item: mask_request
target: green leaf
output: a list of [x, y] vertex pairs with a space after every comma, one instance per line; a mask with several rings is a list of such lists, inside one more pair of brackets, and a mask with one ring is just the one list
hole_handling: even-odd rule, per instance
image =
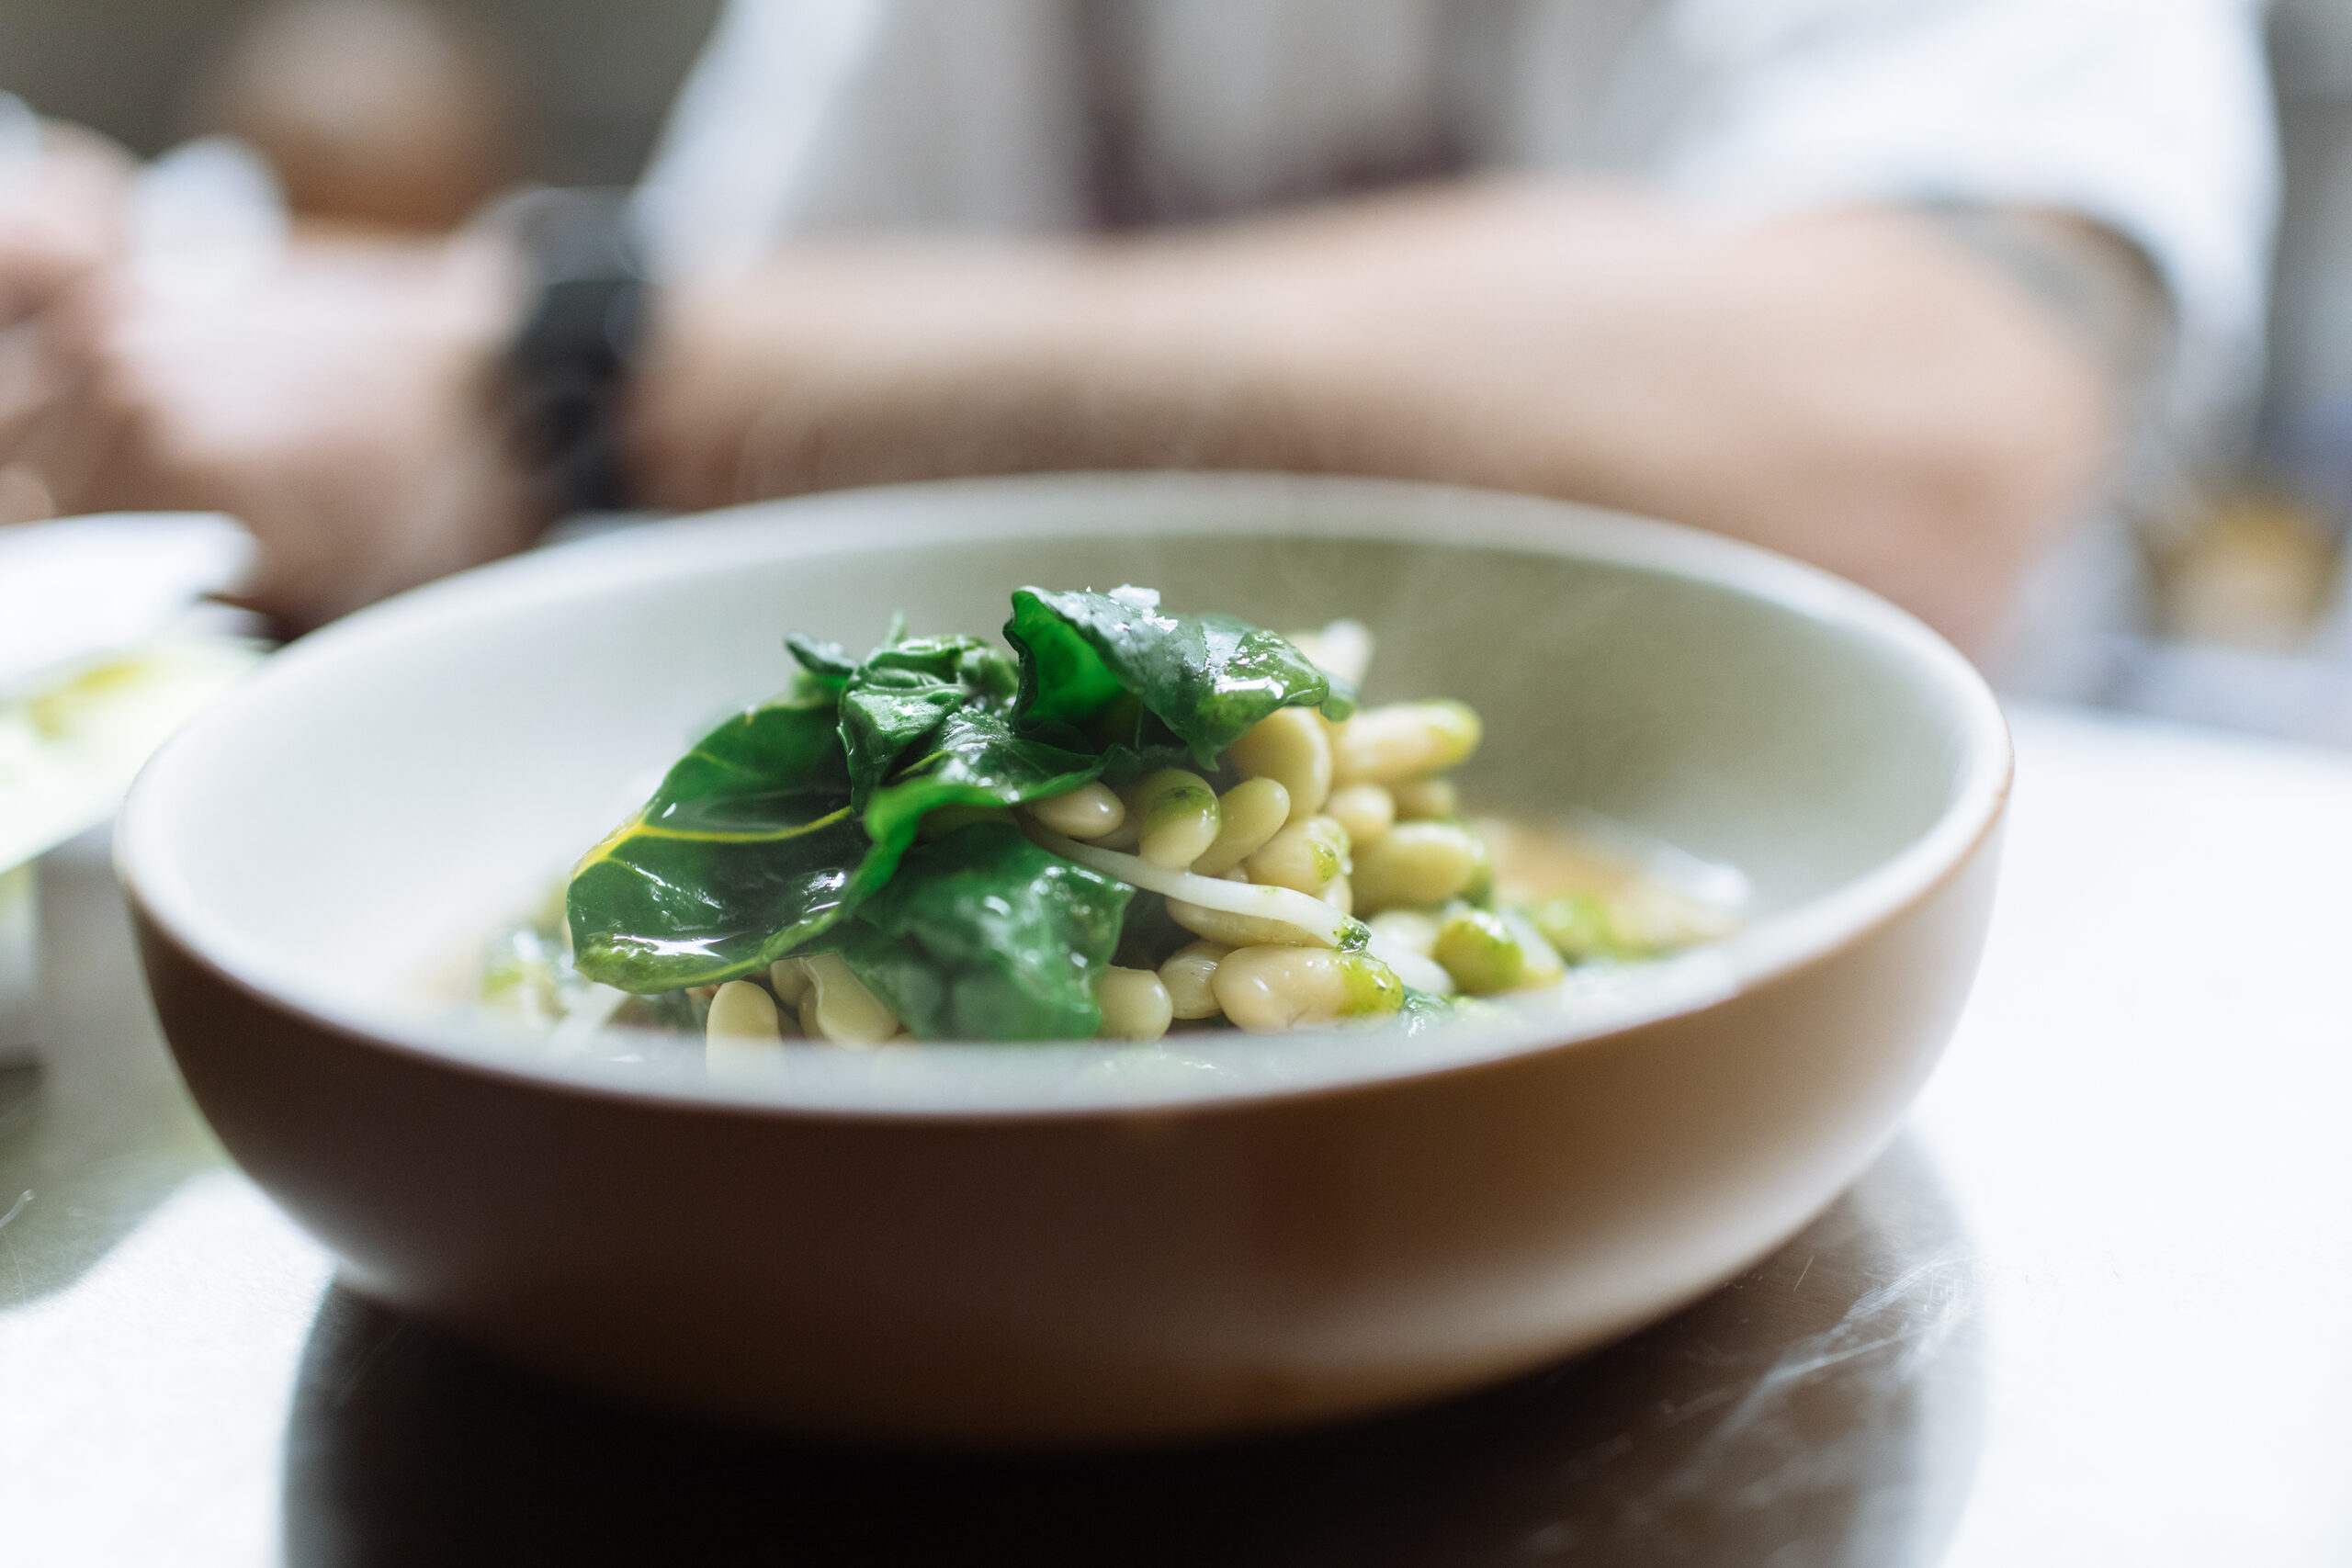
[[1011, 662], [975, 637], [909, 638], [877, 649], [846, 676], [841, 701], [841, 727], [849, 771], [853, 805], [862, 810], [901, 759], [925, 742], [949, 715], [972, 705], [1002, 701], [1014, 691], [1018, 679]]
[[[1009, 806], [1091, 782], [1100, 760], [1015, 733], [1001, 708], [971, 705], [924, 726], [928, 751], [864, 803], [863, 820], [853, 800], [847, 735], [864, 735], [871, 758], [890, 754], [890, 700], [918, 690], [888, 685], [891, 672], [950, 671], [964, 702], [1012, 685], [1010, 662], [971, 638], [899, 644], [857, 669], [838, 712], [831, 699], [782, 699], [741, 716], [709, 734], [673, 769], [649, 804], [581, 862], [566, 899], [581, 974], [637, 993], [715, 983], [755, 971], [828, 930], [888, 881], [928, 810], [945, 805]], [[854, 685], [871, 668], [883, 678], [873, 685]], [[868, 699], [854, 722], [847, 713], [861, 694]]]
[[869, 853], [867, 840], [849, 805], [848, 780], [832, 702], [820, 700], [778, 700], [735, 716], [708, 734], [672, 769], [648, 804], [583, 858], [572, 874], [565, 902], [580, 974], [640, 994], [714, 983], [757, 970], [839, 919], [853, 900], [853, 872]]
[[1102, 755], [1102, 782], [1120, 789], [1145, 774], [1163, 768], [1189, 766], [1193, 761], [1190, 747], [1133, 694], [1122, 691], [1114, 700], [1087, 723], [1082, 732], [1062, 723], [1023, 722], [1023, 731], [1043, 737], [1060, 731], [1083, 736], [1078, 743]]
[[1265, 716], [1285, 705], [1320, 705], [1336, 719], [1352, 711], [1354, 694], [1280, 637], [1231, 617], [1217, 615], [1176, 616], [1159, 611], [1156, 592], [1130, 588], [1104, 592], [1017, 590], [1004, 635], [1021, 657], [1021, 686], [1014, 709], [1023, 721], [1057, 720], [1083, 725], [1106, 716], [1121, 692], [1133, 693], [1204, 767]]
[[840, 644], [818, 641], [797, 632], [787, 636], [785, 642], [787, 650], [807, 674], [833, 683], [836, 690], [854, 671], [857, 664]]
[[[1013, 612], [1002, 633], [1021, 658], [1022, 683], [1015, 708], [1024, 719], [1084, 723], [1100, 716], [1126, 689], [1091, 642], [1060, 612], [1058, 602], [1074, 596], [1024, 589], [1012, 595]], [[1089, 600], [1105, 596], [1087, 594]]]
[[797, 633], [786, 637], [786, 647], [799, 667], [789, 695], [798, 700], [837, 700], [856, 663], [839, 644], [820, 642]]
[[1040, 850], [1010, 825], [979, 822], [905, 853], [892, 880], [862, 907], [859, 919], [833, 942], [851, 968], [919, 1037], [1002, 1041], [1092, 1038], [1102, 1028], [1096, 986], [1116, 946], [1132, 887]]
[[1199, 939], [1195, 933], [1178, 924], [1167, 911], [1165, 896], [1139, 888], [1128, 908], [1114, 962], [1124, 967], [1157, 969], [1176, 951]]
[[1010, 806], [1074, 789], [1095, 779], [1102, 765], [1099, 758], [1016, 732], [1003, 711], [986, 707], [968, 707], [947, 716], [932, 739], [933, 750], [900, 773], [899, 781], [876, 792], [865, 810], [865, 829], [876, 846], [857, 876], [860, 888], [869, 890], [887, 881], [900, 854], [912, 843], [922, 815], [942, 806]]

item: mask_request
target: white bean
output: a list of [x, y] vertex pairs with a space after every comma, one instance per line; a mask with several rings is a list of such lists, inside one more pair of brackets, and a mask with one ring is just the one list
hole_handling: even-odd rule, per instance
[[1158, 975], [1170, 997], [1173, 1018], [1191, 1020], [1214, 1017], [1220, 1010], [1213, 990], [1213, 976], [1218, 964], [1232, 949], [1221, 943], [1199, 940], [1180, 949], [1161, 964]]
[[1407, 987], [1438, 996], [1456, 995], [1458, 988], [1451, 974], [1433, 958], [1393, 943], [1375, 929], [1365, 951], [1392, 968]]
[[836, 1043], [855, 1045], [873, 1044], [890, 1040], [899, 1032], [900, 1021], [854, 976], [838, 953], [825, 953], [808, 956], [804, 960], [810, 980], [810, 996], [802, 1010], [802, 1021], [812, 1036]]
[[1126, 808], [1117, 795], [1101, 783], [1091, 783], [1062, 794], [1028, 802], [1021, 808], [1044, 826], [1069, 838], [1083, 840], [1099, 839], [1118, 829], [1125, 819]]
[[1262, 946], [1239, 948], [1219, 963], [1211, 983], [1222, 1010], [1233, 1024], [1253, 1033], [1329, 1024], [1344, 1018], [1376, 1016], [1396, 1012], [1403, 1002], [1403, 984], [1386, 965], [1364, 954], [1285, 947]]
[[1221, 876], [1232, 870], [1281, 830], [1289, 818], [1290, 800], [1287, 789], [1275, 778], [1261, 777], [1247, 779], [1218, 798], [1220, 823], [1217, 837], [1190, 868], [1202, 875]]
[[1476, 750], [1483, 732], [1477, 715], [1465, 705], [1450, 700], [1391, 705], [1360, 711], [1337, 729], [1333, 740], [1333, 781], [1339, 784], [1364, 782], [1385, 783], [1444, 770], [1459, 764]]
[[797, 1009], [805, 999], [811, 983], [805, 957], [788, 956], [774, 962], [770, 966], [769, 975], [771, 985], [776, 996], [786, 1006]]
[[1180, 926], [1208, 941], [1234, 948], [1259, 945], [1326, 946], [1326, 940], [1305, 929], [1283, 920], [1210, 908], [1170, 897], [1166, 900], [1166, 911]]
[[1441, 775], [1429, 775], [1393, 783], [1388, 787], [1395, 804], [1396, 818], [1403, 820], [1444, 819], [1460, 816], [1459, 793], [1453, 781]]
[[787, 1060], [776, 1004], [763, 987], [749, 981], [732, 981], [720, 986], [712, 998], [707, 1021], [706, 1070], [712, 1077], [721, 1079], [752, 1078], [773, 1073]]
[[1320, 716], [1306, 707], [1284, 707], [1267, 716], [1230, 745], [1223, 759], [1246, 777], [1271, 777], [1283, 785], [1290, 798], [1290, 820], [1295, 822], [1319, 811], [1330, 790], [1332, 776], [1332, 749]]
[[1442, 923], [1433, 953], [1463, 991], [1475, 996], [1556, 985], [1566, 972], [1559, 955], [1523, 916], [1460, 906], [1448, 911]]
[[736, 980], [720, 985], [711, 1000], [707, 1023], [707, 1040], [713, 1041], [759, 1042], [781, 1045], [782, 1038], [777, 1004], [764, 988], [751, 981]]
[[1347, 830], [1351, 845], [1363, 846], [1388, 832], [1397, 818], [1396, 803], [1387, 789], [1377, 784], [1356, 784], [1335, 789], [1325, 804], [1324, 814], [1338, 820]]
[[1440, 920], [1424, 911], [1408, 908], [1395, 908], [1372, 916], [1367, 922], [1376, 941], [1392, 943], [1426, 957], [1433, 954], [1440, 930]]
[[1098, 984], [1097, 998], [1102, 1013], [1102, 1036], [1138, 1042], [1154, 1041], [1165, 1034], [1174, 1015], [1170, 993], [1158, 974], [1151, 970], [1108, 966]]
[[1219, 803], [1212, 787], [1198, 774], [1181, 769], [1163, 769], [1143, 778], [1126, 791], [1125, 807], [1137, 830], [1136, 854], [1155, 864], [1173, 870], [1188, 867], [1216, 840], [1220, 825]]
[[1282, 886], [1316, 896], [1348, 870], [1350, 847], [1347, 832], [1333, 818], [1318, 815], [1285, 827], [1243, 863], [1253, 885]]
[[1565, 978], [1566, 965], [1563, 957], [1523, 910], [1507, 907], [1501, 911], [1503, 919], [1522, 952], [1523, 963], [1520, 988], [1532, 988], [1557, 985]]
[[1137, 855], [1125, 854], [1069, 840], [1036, 826], [1032, 832], [1043, 848], [1136, 887], [1162, 894], [1172, 908], [1178, 903], [1256, 918], [1297, 929], [1297, 935], [1279, 938], [1336, 948], [1348, 945], [1352, 921], [1312, 897], [1285, 887], [1261, 886], [1161, 867]]
[[1354, 857], [1353, 885], [1360, 907], [1374, 913], [1396, 906], [1438, 906], [1472, 890], [1489, 872], [1485, 844], [1466, 829], [1451, 822], [1403, 822]]

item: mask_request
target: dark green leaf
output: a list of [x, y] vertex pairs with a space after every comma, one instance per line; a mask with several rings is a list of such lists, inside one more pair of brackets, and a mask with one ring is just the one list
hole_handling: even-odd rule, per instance
[[1076, 627], [1045, 601], [1068, 597], [1024, 590], [1013, 594], [1013, 615], [1002, 630], [1021, 660], [1021, 687], [1015, 708], [1024, 720], [1057, 720], [1083, 725], [1103, 714], [1125, 689], [1100, 653]]
[[858, 875], [861, 889], [880, 886], [914, 835], [923, 814], [943, 806], [1007, 806], [1064, 792], [1092, 781], [1100, 770], [1100, 759], [1017, 733], [1001, 710], [971, 706], [949, 715], [932, 739], [933, 750], [902, 772], [898, 782], [877, 791], [865, 811], [865, 824], [876, 848]]
[[1023, 720], [1058, 720], [1081, 724], [1104, 717], [1121, 691], [1131, 693], [1206, 767], [1240, 735], [1281, 706], [1319, 705], [1335, 718], [1352, 709], [1352, 694], [1283, 638], [1228, 616], [1165, 615], [1149, 591], [1124, 589], [1111, 594], [1023, 588], [1013, 594], [1013, 614], [1003, 633], [1021, 657], [1021, 687], [1015, 709]]
[[[1124, 692], [1085, 725], [1080, 744], [1102, 754], [1102, 782], [1120, 789], [1146, 773], [1164, 768], [1191, 765], [1193, 760], [1190, 748], [1133, 694]], [[1024, 721], [1023, 728], [1026, 732], [1042, 736], [1059, 731], [1078, 732], [1072, 727], [1057, 723], [1043, 725]]]
[[1165, 897], [1159, 893], [1138, 890], [1127, 909], [1114, 961], [1122, 967], [1157, 969], [1176, 951], [1199, 939], [1195, 933], [1178, 924], [1167, 912]]
[[785, 646], [807, 674], [832, 682], [835, 689], [854, 672], [856, 663], [840, 644], [818, 641], [797, 632], [786, 637]]
[[890, 882], [861, 907], [860, 919], [838, 942], [845, 961], [920, 1037], [984, 1040], [1087, 1039], [1102, 1027], [1095, 989], [1116, 945], [1131, 887], [1042, 851], [1008, 825], [980, 822], [907, 852]]
[[849, 806], [846, 771], [831, 702], [776, 701], [738, 716], [712, 731], [673, 768], [647, 806], [582, 859], [569, 885], [566, 908], [580, 972], [593, 979], [642, 994], [722, 981], [763, 966], [840, 918], [851, 895], [852, 871], [869, 852], [866, 838]]
[[977, 638], [959, 637], [906, 639], [877, 649], [848, 675], [842, 698], [841, 725], [851, 780], [853, 805], [864, 810], [872, 795], [908, 754], [922, 745], [949, 714], [977, 703], [1001, 702], [1015, 690], [1018, 676], [1010, 661]]
[[968, 700], [959, 684], [910, 679], [905, 682], [865, 682], [861, 673], [842, 694], [840, 725], [849, 772], [852, 805], [862, 809], [902, 757], [931, 736], [948, 715], [965, 706]]

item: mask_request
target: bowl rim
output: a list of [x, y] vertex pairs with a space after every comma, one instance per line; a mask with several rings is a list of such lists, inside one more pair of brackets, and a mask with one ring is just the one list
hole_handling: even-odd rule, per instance
[[[1899, 916], [1963, 864], [1997, 827], [2014, 776], [2010, 734], [1997, 701], [1970, 660], [1917, 618], [1857, 584], [1762, 547], [1688, 526], [1550, 498], [1458, 486], [1352, 477], [1184, 470], [999, 476], [875, 486], [761, 502], [603, 533], [500, 560], [399, 594], [292, 642], [158, 750], [130, 789], [116, 831], [116, 873], [135, 911], [186, 958], [250, 998], [345, 1037], [452, 1068], [551, 1090], [760, 1115], [869, 1122], [996, 1122], [1214, 1111], [1444, 1076], [1603, 1039], [1724, 1004], [1833, 955]], [[1518, 549], [1691, 579], [1869, 638], [1912, 661], [1950, 701], [1964, 745], [1951, 798], [1933, 824], [1894, 854], [1845, 883], [1690, 953], [1635, 967], [1630, 995], [1577, 1022], [1534, 1011], [1462, 1022], [1418, 1039], [1442, 1041], [1444, 1050], [1365, 1050], [1372, 1033], [1307, 1032], [1274, 1037], [1289, 1054], [1329, 1043], [1334, 1070], [1240, 1086], [1179, 1081], [1041, 1100], [925, 1104], [882, 1096], [810, 1100], [763, 1085], [516, 1051], [517, 1030], [481, 1021], [399, 1013], [332, 995], [287, 974], [202, 919], [202, 895], [183, 874], [159, 820], [197, 733], [322, 665], [407, 639], [418, 626], [563, 596], [628, 572], [693, 576], [748, 547], [763, 561], [886, 552], [938, 540], [1075, 538], [1102, 532], [1105, 506], [1165, 513], [1159, 523], [1120, 523], [1125, 536], [1269, 534]], [[1003, 1056], [1003, 1043], [936, 1041], [897, 1050]], [[1049, 1043], [1018, 1048], [1110, 1058], [1101, 1043]], [[975, 524], [971, 511], [1035, 509], [1011, 525]]]

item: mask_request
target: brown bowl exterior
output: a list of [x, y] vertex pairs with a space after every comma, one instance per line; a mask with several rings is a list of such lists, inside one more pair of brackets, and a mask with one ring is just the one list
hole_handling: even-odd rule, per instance
[[1444, 1070], [1272, 1098], [1150, 1111], [887, 1116], [669, 1100], [561, 1085], [343, 1032], [223, 976], [140, 908], [140, 937], [162, 1021], [194, 1097], [240, 1165], [343, 1259], [353, 1287], [545, 1372], [674, 1409], [830, 1434], [954, 1444], [1105, 1444], [1220, 1435], [1327, 1418], [1465, 1389], [1605, 1340], [1696, 1296], [1785, 1237], [1834, 1196], [1889, 1138], [1952, 1029], [1981, 952], [1997, 857], [1990, 829], [1938, 883], [1838, 949], [1705, 1008], [1608, 1035]]

